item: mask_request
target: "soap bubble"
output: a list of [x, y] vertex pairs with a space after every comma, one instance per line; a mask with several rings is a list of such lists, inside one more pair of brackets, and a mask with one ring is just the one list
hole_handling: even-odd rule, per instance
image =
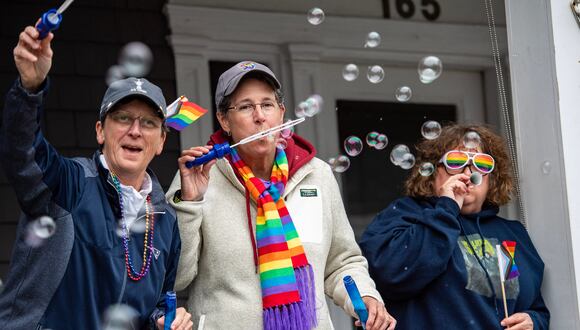
[[295, 113], [296, 117], [301, 118], [305, 117], [306, 115], [306, 110], [308, 107], [309, 106], [307, 102], [305, 101], [301, 101], [297, 107], [296, 106]]
[[27, 225], [27, 229], [25, 237], [25, 242], [28, 246], [33, 247], [39, 247], [56, 232], [56, 224], [52, 218], [48, 216], [42, 216], [32, 221]]
[[[294, 133], [294, 126], [292, 126], [287, 128], [286, 128], [280, 131], [280, 136], [285, 139], [287, 139], [291, 138]], [[286, 122], [287, 123], [291, 121], [289, 118]]]
[[369, 132], [366, 136], [366, 140], [365, 138], [367, 145], [369, 145], [371, 147], [375, 147], [375, 146], [378, 142], [377, 137], [378, 139], [379, 134], [378, 132], [372, 131], [373, 132]]
[[423, 176], [429, 176], [433, 174], [435, 170], [435, 168], [433, 164], [429, 162], [423, 162], [419, 167], [419, 173]]
[[122, 238], [125, 236], [124, 232], [125, 233], [123, 226], [123, 222], [122, 221], [118, 221], [117, 224], [115, 231], [115, 232], [118, 237]]
[[477, 149], [481, 144], [481, 138], [479, 134], [474, 131], [470, 131], [466, 133], [465, 134], [463, 138], [463, 145], [468, 149]]
[[362, 152], [363, 148], [363, 143], [361, 139], [356, 136], [348, 136], [344, 141], [344, 149], [347, 154], [352, 157], [359, 155]]
[[352, 64], [347, 64], [343, 69], [342, 73], [344, 80], [348, 81], [352, 81], [356, 80], [359, 74], [359, 70], [358, 65], [350, 63]]
[[[128, 237], [131, 233], [138, 234], [144, 234], [147, 229], [146, 219], [146, 215], [140, 215], [135, 221], [131, 222], [127, 222], [127, 231], [129, 232]], [[118, 220], [116, 228], [116, 233], [118, 237], [122, 238], [125, 236], [124, 225], [124, 220]]]
[[54, 221], [51, 217], [47, 216], [42, 216], [36, 220], [32, 222], [32, 228], [36, 236], [41, 237], [39, 238], [45, 239], [51, 237], [55, 233], [56, 229], [56, 225]]
[[123, 68], [125, 76], [134, 77], [144, 77], [150, 72], [153, 61], [153, 55], [151, 49], [146, 44], [136, 41], [135, 42], [131, 42], [125, 45], [121, 52], [119, 59], [119, 65]]
[[483, 177], [481, 173], [479, 172], [473, 172], [470, 176], [470, 182], [477, 186], [481, 184], [483, 180]]
[[105, 80], [108, 86], [109, 86], [116, 81], [121, 80], [125, 78], [124, 71], [122, 67], [118, 65], [115, 65], [110, 67], [107, 71], [106, 75]]
[[549, 161], [544, 161], [542, 164], [541, 169], [543, 174], [545, 175], [549, 175], [551, 171], [552, 167], [551, 162]]
[[128, 305], [124, 304], [115, 304], [108, 307], [105, 311], [103, 315], [102, 330], [128, 330], [137, 329], [139, 325], [138, 323], [139, 313], [132, 307]]
[[442, 72], [442, 62], [438, 57], [434, 56], [429, 56], [422, 58], [419, 62], [418, 67], [418, 71], [421, 82], [427, 84], [432, 82], [440, 76]]
[[397, 144], [399, 145], [394, 146], [390, 154], [390, 159], [393, 164], [399, 166], [405, 154], [410, 153], [409, 149], [406, 145], [402, 144]]
[[413, 154], [409, 153], [405, 153], [402, 158], [399, 164], [399, 166], [403, 169], [407, 170], [412, 168], [415, 164], [415, 157]]
[[312, 117], [316, 115], [321, 112], [323, 104], [323, 100], [321, 96], [316, 94], [309, 96], [305, 102], [306, 102], [306, 107], [304, 110], [305, 115], [308, 117]]
[[431, 140], [438, 138], [440, 136], [442, 129], [440, 124], [436, 121], [428, 121], [422, 124], [421, 131], [422, 136], [426, 139]]
[[276, 147], [280, 149], [285, 150], [287, 148], [287, 144], [288, 144], [287, 140], [283, 138], [279, 138], [277, 141]]
[[374, 146], [375, 149], [380, 150], [385, 149], [388, 144], [388, 139], [386, 135], [384, 134], [379, 134], [376, 138], [376, 143]]
[[421, 76], [420, 75], [419, 80], [424, 84], [428, 84], [432, 82], [432, 80], [427, 79]]
[[341, 155], [337, 156], [339, 157], [334, 158], [330, 158], [328, 162], [333, 170], [334, 171], [338, 173], [342, 173], [346, 171], [350, 166], [350, 160], [347, 156]]
[[400, 102], [406, 102], [410, 100], [412, 96], [412, 91], [410, 87], [406, 86], [402, 86], [396, 89], [395, 95], [396, 99]]
[[313, 25], [317, 25], [321, 24], [324, 20], [325, 19], [325, 15], [323, 10], [317, 7], [314, 7], [309, 10], [307, 15], [307, 19], [309, 23]]
[[372, 83], [376, 84], [381, 82], [382, 81], [383, 81], [385, 75], [384, 71], [382, 67], [378, 65], [368, 66], [367, 77], [367, 79]]
[[366, 40], [365, 47], [371, 48], [375, 48], [376, 47], [380, 44], [381, 40], [381, 37], [379, 33], [374, 31], [369, 33], [368, 34]]

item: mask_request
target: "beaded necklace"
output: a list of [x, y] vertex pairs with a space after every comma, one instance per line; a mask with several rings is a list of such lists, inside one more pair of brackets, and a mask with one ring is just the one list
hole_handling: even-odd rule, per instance
[[154, 216], [153, 209], [151, 205], [151, 199], [150, 195], [147, 195], [145, 204], [146, 214], [146, 224], [144, 240], [143, 260], [141, 269], [139, 272], [135, 271], [130, 253], [129, 254], [128, 241], [128, 236], [129, 234], [125, 217], [122, 192], [120, 183], [116, 175], [111, 170], [110, 172], [115, 188], [119, 196], [119, 202], [121, 211], [123, 232], [123, 243], [125, 254], [125, 264], [129, 278], [134, 281], [138, 281], [147, 275], [150, 269], [150, 265], [152, 257], [154, 230], [154, 225], [155, 221]]

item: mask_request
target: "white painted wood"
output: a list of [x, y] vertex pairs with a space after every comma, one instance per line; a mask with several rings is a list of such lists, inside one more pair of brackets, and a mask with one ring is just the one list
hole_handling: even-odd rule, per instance
[[[239, 9], [251, 11], [268, 12], [282, 12], [300, 14], [306, 23], [306, 14], [309, 9], [316, 6], [323, 9], [326, 16], [383, 18], [383, 5], [381, 0], [366, 0], [357, 4], [350, 0], [319, 0], [315, 1], [307, 0], [278, 1], [258, 0], [247, 0], [243, 1], [233, 0], [170, 0], [169, 3], [189, 6]], [[441, 13], [437, 21], [441, 23], [480, 24], [486, 24], [485, 17], [482, 13], [482, 2], [461, 0], [435, 0], [440, 4]], [[419, 12], [424, 9], [432, 12], [433, 8], [429, 6], [421, 6], [421, 0], [411, 0], [416, 8], [414, 16], [404, 20], [418, 21], [426, 21], [425, 17]], [[503, 1], [497, 1], [498, 19], [497, 24], [505, 25], [503, 6]], [[389, 0], [391, 19], [398, 20], [403, 20], [396, 10], [395, 0]]]
[[[578, 56], [580, 49], [578, 42], [580, 35], [578, 27], [571, 14], [568, 1], [522, 0], [506, 1], [514, 120], [523, 200], [526, 209], [528, 229], [536, 246], [546, 265], [543, 289], [544, 297], [551, 312], [551, 329], [580, 329], [577, 270], [580, 265], [578, 245], [580, 214], [578, 204], [580, 179], [577, 170], [580, 157], [578, 149], [579, 129], [578, 106], [580, 99]], [[547, 174], [542, 173], [542, 164], [546, 161], [551, 162], [551, 171]]]
[[[580, 84], [579, 80], [580, 74], [580, 45], [577, 41], [580, 37], [580, 25], [570, 17], [571, 13], [570, 7], [560, 1], [550, 1], [552, 18], [552, 27], [554, 43], [554, 54], [559, 103], [560, 123], [562, 138], [562, 157], [565, 170], [566, 190], [571, 241], [575, 275], [580, 273], [580, 171], [577, 170], [580, 163], [580, 151], [578, 147], [580, 140], [580, 131], [578, 127], [580, 116], [578, 109], [580, 102]], [[576, 275], [576, 289], [580, 289], [580, 276]], [[580, 323], [576, 313], [576, 327], [580, 329]], [[577, 291], [576, 295], [579, 302], [577, 306], [580, 306], [580, 295]]]
[[[462, 71], [477, 73], [493, 65], [489, 53], [487, 28], [483, 26], [420, 23], [343, 17], [330, 17], [320, 26], [315, 27], [305, 23], [302, 15], [279, 13], [269, 13], [175, 5], [168, 5], [166, 9], [172, 33], [169, 39], [176, 54], [178, 90], [187, 92], [192, 89], [195, 81], [200, 82], [207, 78], [207, 71], [198, 67], [210, 60], [226, 60], [233, 61], [245, 59], [268, 62], [284, 83], [288, 109], [293, 109], [295, 104], [319, 88], [304, 81], [299, 72], [307, 67], [309, 62], [315, 71], [318, 63], [333, 63], [340, 66], [350, 62], [358, 63], [362, 70], [368, 65], [379, 64], [387, 67], [387, 75], [391, 74], [389, 70], [401, 67], [406, 68], [412, 74], [419, 59], [428, 54], [435, 54], [442, 59], [446, 72], [441, 79], [424, 90], [433, 92], [432, 86], [442, 86], [447, 72]], [[363, 48], [364, 36], [371, 29], [388, 31], [382, 34], [382, 46], [372, 50]], [[182, 135], [182, 145], [190, 145], [194, 142], [205, 141], [205, 137], [195, 137], [196, 133], [191, 133], [192, 128]], [[212, 122], [206, 119], [199, 122], [201, 135], [211, 130]], [[479, 112], [483, 103], [470, 107], [477, 101], [460, 105], [460, 109], [474, 109], [471, 114]], [[299, 128], [308, 139], [316, 135], [308, 123]], [[185, 64], [185, 69], [180, 67], [180, 61], [189, 57], [196, 61], [198, 70], [189, 68], [193, 64]], [[460, 120], [474, 121], [485, 119], [460, 111]], [[326, 148], [327, 143], [315, 138], [318, 148], [324, 153], [333, 151], [332, 147]], [[369, 93], [365, 85], [356, 91], [356, 98]], [[318, 85], [328, 86], [327, 81], [336, 82], [341, 76], [333, 76]], [[368, 88], [383, 96], [387, 91], [377, 91], [383, 84]], [[496, 116], [495, 107], [489, 107], [487, 118]], [[415, 93], [414, 101], [420, 101], [420, 93]], [[456, 85], [450, 84], [446, 87], [454, 90]], [[440, 99], [448, 102], [450, 95]], [[203, 95], [206, 100], [212, 99], [210, 95]], [[498, 34], [502, 35], [504, 31], [499, 27]], [[196, 74], [203, 74], [203, 77], [192, 77]], [[205, 92], [209, 91], [209, 86], [205, 86]], [[494, 88], [488, 93], [496, 93]], [[504, 46], [500, 39], [500, 48]], [[363, 71], [360, 80], [364, 79]], [[422, 86], [416, 91], [421, 92]]]
[[[345, 17], [328, 17], [319, 27], [305, 23], [303, 15], [280, 13], [271, 13], [174, 5], [166, 5], [172, 35], [195, 37], [206, 41], [205, 47], [218, 50], [233, 46], [249, 51], [254, 45], [313, 44], [321, 47], [321, 58], [331, 60], [365, 59], [369, 61], [404, 62], [416, 62], [425, 53], [438, 54], [448, 65], [475, 68], [490, 67], [491, 63], [487, 26], [399, 21]], [[372, 30], [380, 31], [383, 43], [375, 49], [366, 49], [362, 47], [367, 33]], [[497, 32], [502, 36], [506, 31], [500, 28]], [[505, 49], [505, 43], [499, 46]]]
[[[190, 54], [179, 53], [175, 52], [175, 65], [178, 72], [176, 75], [177, 85], [177, 95], [184, 95], [201, 106], [207, 109], [211, 109], [211, 102], [210, 87], [207, 81], [209, 81], [209, 73], [207, 64], [203, 57]], [[211, 125], [206, 124], [212, 122], [208, 120], [211, 114], [208, 114], [199, 121], [181, 131], [180, 136], [182, 148], [186, 148], [205, 144], [212, 131]]]

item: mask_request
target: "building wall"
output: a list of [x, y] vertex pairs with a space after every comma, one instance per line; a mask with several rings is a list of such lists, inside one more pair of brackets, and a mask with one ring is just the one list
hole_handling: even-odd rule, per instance
[[[55, 33], [53, 66], [50, 74], [51, 88], [45, 108], [44, 131], [49, 141], [63, 154], [69, 156], [91, 156], [97, 148], [94, 127], [102, 97], [106, 89], [105, 74], [109, 67], [116, 64], [119, 51], [129, 41], [142, 41], [151, 47], [154, 57], [154, 64], [147, 78], [160, 86], [169, 102], [176, 98], [174, 57], [165, 37], [169, 34], [166, 18], [162, 11], [165, 0], [138, 1], [134, 0], [84, 0], [74, 2], [64, 14], [62, 25]], [[16, 45], [19, 33], [27, 25], [33, 24], [42, 13], [60, 1], [14, 0], [3, 0], [0, 24], [0, 91], [4, 96], [17, 76], [12, 56], [12, 50]], [[6, 275], [10, 258], [12, 244], [15, 239], [16, 220], [20, 211], [13, 191], [0, 168], [0, 279]], [[164, 187], [168, 187], [177, 168], [176, 160], [180, 151], [179, 135], [172, 131], [168, 136], [163, 154], [154, 160], [152, 166]]]
[[[445, 0], [366, 0], [358, 2], [354, 6], [352, 0], [319, 0], [315, 1], [307, 0], [280, 1], [254, 0], [240, 1], [236, 0], [168, 0], [169, 4], [241, 10], [260, 12], [267, 12], [304, 14], [306, 22], [306, 13], [310, 8], [317, 7], [323, 9], [326, 16], [343, 17], [378, 18], [379, 19], [386, 18], [397, 20], [426, 21], [427, 17], [440, 23], [458, 23], [487, 24], [484, 12], [484, 6], [483, 1]], [[505, 24], [504, 0], [493, 0], [497, 15], [497, 24], [501, 25]]]
[[570, 9], [570, 1], [515, 0], [506, 2], [506, 11], [508, 19], [507, 29], [508, 33], [515, 137], [518, 154], [523, 204], [527, 215], [528, 230], [540, 255], [545, 263], [544, 278], [542, 289], [544, 299], [551, 313], [550, 329], [580, 329], [579, 275], [580, 265], [578, 237], [580, 236], [578, 199], [580, 195], [577, 163], [580, 159], [578, 141], [580, 137], [578, 107], [580, 96], [578, 57], [580, 50], [577, 40], [580, 35], [579, 27]]
[[[580, 66], [569, 64], [578, 62], [578, 55], [580, 51], [580, 46], [576, 41], [580, 35], [580, 21], [570, 18], [570, 8], [556, 1], [550, 1], [552, 26], [554, 42], [554, 56], [556, 72], [558, 77], [558, 90], [560, 114], [560, 124], [562, 132], [562, 155], [566, 179], [566, 188], [569, 224], [576, 288], [577, 306], [580, 306], [580, 295], [578, 291], [580, 287], [580, 240], [580, 202], [580, 173], [577, 169], [577, 165], [580, 161], [580, 150], [577, 145], [580, 140], [580, 130], [577, 129], [580, 122], [580, 115], [577, 110], [580, 102], [580, 85], [577, 80], [580, 75]], [[580, 315], [576, 315], [576, 328], [580, 327]], [[565, 225], [564, 229], [569, 230]]]

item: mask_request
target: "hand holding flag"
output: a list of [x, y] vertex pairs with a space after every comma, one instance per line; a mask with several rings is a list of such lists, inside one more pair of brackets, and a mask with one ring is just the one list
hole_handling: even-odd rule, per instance
[[515, 250], [516, 242], [512, 241], [503, 241], [501, 245], [496, 245], [496, 251], [498, 262], [499, 272], [501, 283], [502, 295], [504, 306], [505, 317], [507, 318], [508, 316], [507, 304], [505, 291], [505, 287], [504, 283], [505, 281], [519, 276], [519, 271], [515, 263]]

